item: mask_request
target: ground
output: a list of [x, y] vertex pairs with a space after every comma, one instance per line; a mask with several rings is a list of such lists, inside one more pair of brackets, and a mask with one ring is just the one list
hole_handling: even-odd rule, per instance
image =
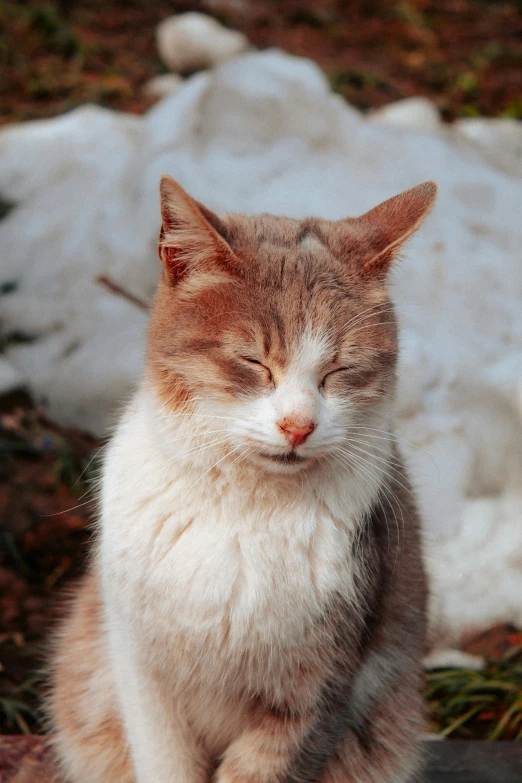
[[[434, 99], [445, 119], [468, 116], [522, 117], [522, 3], [469, 0], [371, 0], [298, 2], [294, 0], [215, 0], [188, 2], [99, 0], [48, 2], [0, 0], [0, 123], [54, 116], [89, 100], [126, 112], [142, 113], [153, 103], [141, 91], [146, 80], [164, 70], [156, 51], [153, 29], [159, 20], [176, 11], [207, 10], [229, 26], [243, 30], [257, 47], [279, 46], [289, 52], [314, 58], [324, 69], [334, 89], [363, 111], [417, 94]], [[61, 607], [64, 588], [83, 570], [88, 554], [100, 443], [81, 433], [61, 429], [47, 422], [23, 393], [0, 398], [0, 733], [27, 733], [40, 731], [38, 711], [44, 640]], [[448, 736], [465, 738], [522, 739], [522, 637], [516, 628], [502, 626], [467, 642], [466, 650], [489, 658], [484, 672], [437, 671], [426, 676], [431, 728]]]
[[44, 640], [63, 603], [61, 588], [81, 572], [88, 556], [89, 524], [93, 517], [93, 502], [96, 455], [101, 445], [88, 436], [58, 428], [45, 421], [34, 409], [24, 394], [2, 398], [0, 405], [0, 733], [28, 733], [38, 729], [39, 690], [41, 686], [39, 671], [44, 659]]
[[522, 3], [479, 0], [355, 0], [219, 0], [176, 2], [165, 0], [93, 0], [49, 2], [2, 0], [0, 23], [0, 78], [3, 88], [0, 98], [0, 122], [52, 116], [89, 100], [120, 110], [141, 113], [152, 103], [140, 90], [146, 80], [164, 70], [156, 52], [154, 31], [157, 21], [176, 11], [199, 10], [211, 12], [229, 27], [240, 28], [257, 47], [277, 46], [295, 54], [314, 58], [324, 69], [333, 87], [363, 111], [412, 95], [425, 95], [435, 100], [445, 119], [475, 115], [522, 117]]

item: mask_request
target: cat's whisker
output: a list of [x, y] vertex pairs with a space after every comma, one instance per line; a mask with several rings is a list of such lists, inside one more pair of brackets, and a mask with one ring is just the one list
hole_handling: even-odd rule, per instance
[[361, 459], [352, 453], [346, 453], [341, 451], [337, 451], [336, 456], [340, 459], [345, 459], [348, 465], [357, 466], [357, 469], [367, 475], [367, 479], [370, 483], [370, 486], [375, 489], [379, 483], [379, 477], [363, 464], [361, 464]]
[[[369, 447], [373, 450], [379, 451], [386, 455], [385, 461], [391, 465], [398, 465], [402, 470], [404, 466], [403, 462], [395, 457], [386, 449], [376, 445], [373, 443], [368, 443], [368, 439], [373, 439], [377, 436], [368, 435], [364, 435], [365, 441], [351, 437], [348, 433], [345, 443], [353, 443], [363, 445]], [[391, 436], [388, 442], [393, 443], [393, 436]], [[426, 475], [417, 470], [417, 475]], [[382, 438], [385, 442], [388, 439]]]
[[[391, 542], [390, 525], [387, 513], [379, 492], [377, 498], [377, 502], [382, 512], [385, 522], [387, 531], [388, 541], [388, 554], [389, 556]], [[397, 518], [394, 510], [392, 506], [392, 512], [394, 517], [395, 525], [397, 530], [397, 534], [398, 544], [400, 544], [400, 538]], [[397, 558], [397, 551], [396, 556]]]
[[348, 429], [344, 438], [343, 437], [343, 442], [356, 442], [363, 443], [366, 445], [389, 455], [391, 459], [396, 459], [392, 456], [393, 440], [392, 435], [387, 439], [383, 437], [381, 438], [374, 438], [381, 440], [389, 445], [388, 449], [373, 442], [374, 436], [364, 434], [356, 431], [355, 434], [359, 439], [354, 438], [349, 429]]
[[187, 451], [180, 451], [180, 453], [165, 462], [163, 466], [166, 467], [181, 461], [184, 457], [193, 456], [203, 451], [220, 445], [229, 441], [229, 436], [223, 436], [223, 437], [212, 441], [203, 445], [195, 447]]
[[432, 462], [434, 466], [438, 471], [438, 466], [435, 458], [433, 454], [425, 448], [402, 436], [400, 436], [394, 431], [391, 432], [392, 436], [398, 443], [402, 443], [408, 446], [417, 451], [419, 451], [426, 455]]
[[229, 470], [239, 461], [240, 461], [250, 454], [253, 450], [249, 447], [248, 447], [244, 449], [244, 451], [239, 454], [227, 468]]
[[[76, 505], [70, 508], [50, 514], [45, 514], [37, 515], [41, 518], [47, 518], [57, 516], [63, 514], [69, 513], [77, 509], [90, 504], [94, 503], [94, 499], [90, 497], [90, 499], [82, 503]], [[88, 493], [84, 493], [83, 497]]]
[[348, 339], [354, 335], [360, 332], [368, 329], [372, 329], [383, 326], [388, 325], [392, 325], [395, 323], [392, 321], [380, 321], [374, 324], [369, 324], [361, 326], [354, 330], [350, 330], [349, 334], [347, 338]]
[[382, 480], [382, 475], [384, 475], [381, 468], [377, 465], [372, 464], [371, 462], [353, 451], [349, 451], [344, 448], [337, 448], [336, 453], [339, 456], [357, 464], [358, 468], [366, 473], [370, 478], [372, 486], [375, 489], [379, 487]]
[[199, 411], [194, 412], [178, 413], [169, 414], [174, 418], [183, 417], [197, 417], [217, 419], [221, 419], [237, 421], [237, 417], [230, 416], [216, 415], [204, 413]]
[[[96, 502], [96, 494], [100, 491], [101, 479], [98, 478], [91, 481], [84, 492], [78, 498], [79, 501], [86, 497], [88, 498], [85, 502], [76, 504], [76, 505], [70, 508], [50, 514], [42, 514], [38, 516], [41, 518], [46, 518], [68, 513], [82, 507]], [[72, 486], [74, 488], [91, 463], [105, 446], [101, 446], [91, 459], [78, 478]]]
[[180, 451], [179, 455], [177, 455], [167, 464], [171, 464], [177, 462], [181, 460], [185, 457], [192, 456], [196, 455], [211, 448], [219, 446], [229, 441], [229, 437], [225, 435], [220, 438], [198, 446], [193, 448], [186, 451]]
[[391, 306], [390, 302], [379, 302], [366, 309], [359, 313], [346, 323], [343, 325], [342, 329], [345, 330], [351, 326], [355, 325], [382, 312], [389, 312], [392, 306]]
[[[392, 499], [394, 499], [398, 505], [401, 511], [401, 515], [403, 526], [403, 533], [404, 531], [404, 519], [402, 509], [402, 505], [399, 501], [396, 494], [392, 489], [389, 483], [382, 483], [380, 487], [380, 492], [383, 492], [385, 496], [391, 495]], [[406, 492], [410, 494], [414, 501], [416, 501], [409, 487], [406, 486], [395, 477], [390, 475], [387, 471], [383, 471], [383, 475], [402, 487]], [[390, 507], [394, 516], [398, 538], [398, 545], [400, 545], [399, 524], [396, 515], [394, 503], [390, 503]], [[356, 458], [359, 461], [363, 461], [365, 464], [369, 462], [359, 454]], [[389, 497], [387, 497], [387, 498], [389, 502]]]
[[[372, 443], [369, 444], [366, 440], [357, 439], [349, 436], [343, 443], [349, 446], [355, 443], [358, 448], [362, 446], [371, 447], [371, 450], [367, 450], [366, 453], [387, 464], [402, 466], [402, 462], [391, 455], [390, 450], [383, 448]], [[374, 454], [375, 450], [386, 456], [384, 457]]]
[[[368, 485], [373, 493], [376, 489], [376, 485], [377, 481], [375, 476], [360, 465], [356, 459], [353, 459], [347, 455], [333, 454], [334, 458], [336, 458], [341, 465], [347, 466], [354, 470], [360, 479], [364, 480]], [[389, 553], [390, 541], [390, 534], [388, 518], [378, 493], [377, 495], [376, 500], [382, 510], [388, 534], [388, 551]], [[398, 532], [398, 523], [395, 516], [395, 522]]]
[[[430, 458], [436, 468], [438, 469], [434, 456], [429, 451], [409, 440], [401, 436], [398, 436], [395, 432], [377, 428], [366, 425], [354, 425], [350, 424], [347, 431], [354, 429], [364, 430], [381, 433], [386, 436], [382, 439], [388, 440], [390, 438], [399, 443], [403, 443], [411, 448], [421, 452]], [[379, 438], [379, 435], [367, 435], [367, 437]]]
[[405, 523], [403, 511], [403, 504], [399, 502], [398, 496], [391, 488], [388, 484], [384, 484], [381, 490], [394, 516], [397, 532], [397, 538], [398, 536], [396, 557], [394, 565], [395, 567], [400, 547], [400, 530], [395, 508], [398, 507], [401, 516], [402, 528], [402, 534], [404, 537], [405, 527]]
[[[351, 336], [364, 329], [375, 328], [389, 324], [395, 324], [395, 321], [378, 320], [374, 322], [366, 324], [367, 319], [363, 319], [362, 321], [357, 324], [353, 324], [350, 328], [348, 328], [343, 331], [343, 339], [349, 340]], [[375, 315], [385, 315], [385, 313], [375, 313]]]
[[209, 436], [228, 436], [227, 431], [222, 428], [214, 430], [203, 430], [195, 435], [193, 431], [184, 436], [181, 436], [181, 440], [185, 441], [187, 440], [191, 440], [195, 442], [201, 442], [201, 445], [206, 445]]
[[358, 327], [363, 324], [372, 319], [382, 316], [389, 316], [390, 312], [390, 308], [383, 308], [385, 309], [376, 310], [365, 317], [352, 322], [350, 324], [343, 327], [343, 334], [345, 335], [350, 332], [355, 328], [353, 327]]
[[[370, 487], [374, 492], [376, 488], [375, 484], [376, 478], [373, 473], [361, 465], [359, 459], [354, 455], [344, 453], [341, 458], [346, 459], [348, 464], [357, 469], [361, 478], [363, 478], [365, 474], [367, 482], [370, 477]], [[377, 495], [376, 501], [382, 510], [388, 533], [388, 551], [390, 544], [390, 537], [388, 517], [385, 510], [379, 495], [382, 490], [382, 485], [377, 481], [379, 493]], [[392, 514], [393, 512], [398, 538], [399, 536], [399, 527], [395, 512], [392, 505]]]
[[[388, 460], [384, 460], [382, 457], [375, 455], [368, 451], [358, 446], [353, 446], [353, 449], [360, 455], [360, 459], [362, 459], [371, 465], [371, 461], [367, 457], [371, 457], [376, 460], [383, 463], [388, 467], [384, 474], [404, 489], [409, 494], [413, 497], [414, 496], [410, 488], [403, 484], [397, 476], [403, 476], [402, 472], [398, 471]], [[394, 471], [392, 472], [397, 475], [392, 475], [389, 471]], [[364, 454], [366, 457], [362, 456]]]
[[212, 470], [225, 459], [229, 457], [241, 448], [237, 446], [228, 452], [219, 459], [199, 476], [194, 483], [190, 485], [180, 498], [180, 503], [184, 500], [193, 488]]
[[[347, 451], [363, 455], [366, 455], [379, 463], [379, 465], [385, 465], [389, 470], [393, 470], [398, 476], [402, 475], [400, 468], [402, 468], [402, 464], [400, 462], [392, 460], [370, 451], [363, 450], [361, 446], [357, 445], [355, 441], [352, 441], [348, 443], [350, 447]], [[390, 474], [386, 474], [390, 477]]]
[[[380, 430], [373, 427], [359, 426], [352, 426], [351, 424], [347, 431], [354, 429], [363, 430], [371, 430], [372, 432], [359, 432], [366, 438], [372, 438], [376, 440], [387, 440], [391, 439], [399, 444], [403, 444], [424, 454], [429, 458], [439, 473], [439, 468], [434, 456], [430, 452], [414, 443], [406, 438], [403, 438], [393, 432], [389, 432], [386, 430]], [[389, 437], [374, 435], [373, 432], [378, 432], [384, 433]]]
[[94, 454], [90, 459], [87, 464], [77, 478], [71, 488], [73, 489], [81, 479], [89, 468], [92, 463], [106, 447], [104, 443]]
[[[96, 502], [96, 494], [100, 492], [101, 480], [99, 477], [98, 479], [94, 480], [89, 484], [84, 492], [78, 498], [79, 501], [86, 497], [88, 498], [84, 503], [79, 503], [72, 507], [61, 511], [50, 514], [43, 514], [38, 516], [41, 518], [46, 518], [68, 513], [82, 507]], [[91, 462], [104, 447], [103, 445], [90, 461], [84, 470], [81, 475], [85, 472]], [[78, 483], [79, 477], [73, 485], [73, 488]]]

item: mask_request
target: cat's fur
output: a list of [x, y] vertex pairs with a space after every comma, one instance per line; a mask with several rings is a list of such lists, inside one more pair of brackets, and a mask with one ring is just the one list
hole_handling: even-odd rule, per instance
[[413, 779], [423, 725], [420, 667], [425, 615], [425, 587], [416, 510], [391, 434], [397, 348], [396, 321], [384, 282], [393, 255], [431, 209], [436, 187], [427, 182], [380, 205], [362, 217], [337, 222], [229, 215], [221, 220], [192, 199], [168, 176], [162, 179], [162, 227], [159, 252], [165, 267], [151, 317], [147, 362], [143, 383], [126, 411], [106, 452], [103, 474], [99, 532], [94, 559], [57, 638], [50, 703], [55, 748], [66, 780], [72, 783], [305, 783], [402, 783]]

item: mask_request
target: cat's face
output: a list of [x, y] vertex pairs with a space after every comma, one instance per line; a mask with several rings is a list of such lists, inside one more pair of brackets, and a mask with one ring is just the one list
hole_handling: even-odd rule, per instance
[[[206, 431], [217, 453], [236, 455], [272, 472], [295, 472], [332, 457], [347, 461], [344, 444], [349, 431], [354, 441], [388, 408], [393, 393], [397, 350], [397, 323], [383, 282], [395, 240], [371, 224], [361, 225], [361, 219], [333, 222], [311, 219], [301, 221], [265, 216], [230, 215], [222, 221], [190, 200], [172, 181], [167, 181], [164, 203], [161, 253], [165, 266], [151, 320], [147, 369], [159, 397], [174, 416], [190, 416], [195, 428]], [[417, 214], [409, 222], [419, 223]]]

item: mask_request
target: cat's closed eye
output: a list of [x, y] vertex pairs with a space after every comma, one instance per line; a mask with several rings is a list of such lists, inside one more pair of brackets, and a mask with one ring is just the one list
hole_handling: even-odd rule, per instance
[[329, 372], [324, 376], [319, 386], [321, 390], [324, 386], [326, 381], [335, 377], [342, 373], [346, 373], [354, 370], [357, 368], [353, 365], [348, 366], [336, 368], [336, 369]]
[[338, 385], [338, 389], [347, 387], [360, 389], [373, 381], [376, 374], [375, 369], [365, 370], [356, 365], [347, 365], [328, 372], [323, 378], [319, 386], [321, 393], [327, 393]]
[[260, 361], [254, 358], [243, 356], [239, 357], [242, 361], [259, 368], [262, 372], [263, 370], [266, 378], [269, 383], [273, 383], [273, 379], [272, 374], [269, 368]]

